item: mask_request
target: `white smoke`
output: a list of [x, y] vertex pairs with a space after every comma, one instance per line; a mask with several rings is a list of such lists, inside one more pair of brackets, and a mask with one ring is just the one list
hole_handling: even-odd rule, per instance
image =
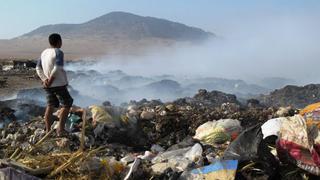
[[102, 73], [106, 73], [111, 70], [115, 70], [119, 69], [131, 75], [141, 75], [147, 77], [153, 77], [163, 75], [173, 75], [175, 80], [184, 82], [190, 79], [196, 79], [200, 77], [216, 77], [232, 79], [241, 79], [251, 83], [258, 83], [262, 79], [270, 77], [278, 77], [292, 79], [300, 85], [320, 82], [320, 71], [318, 71], [318, 65], [320, 54], [320, 24], [318, 20], [319, 13], [315, 12], [297, 13], [291, 12], [289, 13], [277, 13], [273, 14], [259, 13], [236, 17], [229, 17], [217, 23], [217, 30], [220, 26], [218, 37], [209, 41], [204, 44], [192, 44], [194, 45], [180, 43], [174, 46], [159, 48], [151, 50], [140, 56], [106, 56], [84, 66], [83, 64], [69, 66], [69, 69], [78, 70], [87, 70], [91, 69]]

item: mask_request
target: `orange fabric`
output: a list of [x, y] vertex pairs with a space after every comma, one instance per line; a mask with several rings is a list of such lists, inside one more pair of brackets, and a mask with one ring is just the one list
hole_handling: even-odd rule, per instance
[[301, 110], [299, 114], [303, 116], [307, 113], [310, 113], [315, 110], [320, 109], [320, 102], [317, 103], [316, 103], [306, 106], [305, 108]]
[[305, 118], [306, 119], [306, 123], [308, 127], [315, 125], [320, 129], [320, 102], [312, 104], [311, 104], [305, 107], [305, 108], [301, 110], [299, 114]]

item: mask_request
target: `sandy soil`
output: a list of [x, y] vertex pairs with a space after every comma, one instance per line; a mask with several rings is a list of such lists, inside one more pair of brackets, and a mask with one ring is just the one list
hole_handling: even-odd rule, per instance
[[17, 71], [4, 72], [0, 72], [0, 100], [3, 100], [13, 96], [16, 95], [19, 90], [24, 89], [39, 87], [41, 87], [41, 82], [38, 78], [35, 71], [33, 69], [32, 71], [16, 72]]

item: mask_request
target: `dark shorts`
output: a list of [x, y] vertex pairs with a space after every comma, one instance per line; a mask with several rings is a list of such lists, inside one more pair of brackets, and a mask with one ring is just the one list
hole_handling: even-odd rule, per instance
[[52, 106], [58, 108], [60, 104], [64, 107], [71, 107], [73, 103], [73, 99], [70, 95], [66, 86], [63, 86], [59, 87], [45, 88], [45, 89], [47, 96], [47, 104], [48, 106]]

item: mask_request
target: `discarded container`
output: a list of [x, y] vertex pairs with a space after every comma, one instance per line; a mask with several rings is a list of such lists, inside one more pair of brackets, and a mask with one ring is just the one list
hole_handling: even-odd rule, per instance
[[70, 113], [67, 120], [66, 124], [67, 130], [69, 130], [71, 132], [74, 130], [76, 125], [80, 123], [81, 118], [78, 116], [72, 113]]

